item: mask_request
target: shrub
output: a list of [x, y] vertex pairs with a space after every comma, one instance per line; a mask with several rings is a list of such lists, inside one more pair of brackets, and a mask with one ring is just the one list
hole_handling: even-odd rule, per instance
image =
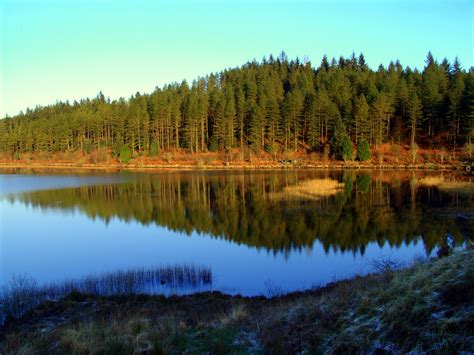
[[160, 153], [160, 148], [157, 141], [155, 140], [153, 140], [150, 145], [149, 152], [149, 156], [158, 156]]
[[344, 135], [341, 142], [340, 147], [340, 155], [344, 161], [353, 160], [353, 146], [351, 141], [348, 135]]
[[129, 163], [131, 159], [132, 155], [132, 153], [129, 147], [127, 146], [122, 146], [122, 148], [120, 150], [119, 159], [121, 163]]
[[371, 159], [371, 152], [369, 144], [366, 139], [363, 139], [358, 143], [357, 148], [357, 157], [359, 161], [365, 161]]

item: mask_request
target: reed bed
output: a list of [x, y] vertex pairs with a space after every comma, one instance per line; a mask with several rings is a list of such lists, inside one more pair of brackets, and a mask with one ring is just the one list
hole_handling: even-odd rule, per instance
[[210, 267], [191, 265], [176, 265], [172, 266], [162, 266], [154, 268], [145, 268], [124, 270], [106, 273], [99, 275], [91, 275], [79, 279], [56, 282], [40, 285], [32, 278], [26, 275], [14, 276], [11, 281], [0, 290], [0, 320], [6, 316], [18, 318], [42, 302], [49, 300], [58, 300], [74, 292], [100, 296], [109, 296], [120, 295], [125, 296], [145, 293], [149, 294], [166, 293], [165, 291], [178, 291], [182, 289], [198, 289], [212, 285], [213, 276]]

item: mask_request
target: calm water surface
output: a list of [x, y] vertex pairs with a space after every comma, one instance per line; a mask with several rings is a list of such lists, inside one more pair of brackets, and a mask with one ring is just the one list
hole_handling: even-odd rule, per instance
[[[421, 173], [299, 171], [278, 172], [202, 172], [50, 174], [27, 174], [20, 172], [0, 171], [0, 285], [9, 281], [13, 275], [29, 274], [40, 283], [54, 282], [133, 268], [148, 268], [171, 265], [198, 265], [212, 268], [213, 284], [207, 288], [234, 294], [252, 295], [299, 290], [372, 271], [371, 261], [385, 257], [408, 263], [418, 256], [432, 255], [448, 236], [459, 244], [474, 235], [474, 194], [470, 188], [444, 188], [423, 183], [428, 178]], [[172, 293], [185, 293], [197, 290], [176, 288]]]

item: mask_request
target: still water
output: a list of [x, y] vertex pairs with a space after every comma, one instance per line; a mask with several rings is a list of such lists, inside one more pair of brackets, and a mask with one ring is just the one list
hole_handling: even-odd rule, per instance
[[[109, 173], [89, 172], [65, 173], [20, 171], [0, 171], [0, 286], [6, 283], [15, 275], [29, 275], [40, 283], [56, 282], [124, 270], [176, 265], [195, 265], [212, 269], [212, 283], [203, 288], [233, 294], [254, 295], [301, 290], [372, 271], [373, 260], [387, 258], [408, 264], [415, 258], [432, 254], [448, 239], [459, 245], [474, 235], [474, 197], [472, 178], [449, 174], [429, 174], [418, 172], [377, 172], [297, 171], [262, 172], [212, 171], [141, 173]], [[203, 290], [202, 284], [199, 289], [173, 289], [171, 293], [186, 293]]]

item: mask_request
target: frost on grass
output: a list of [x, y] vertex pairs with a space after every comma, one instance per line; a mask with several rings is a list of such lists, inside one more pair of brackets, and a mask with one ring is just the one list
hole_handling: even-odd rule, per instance
[[44, 301], [61, 299], [74, 292], [85, 294], [102, 296], [125, 295], [130, 295], [144, 293], [152, 293], [183, 288], [193, 289], [212, 285], [212, 270], [208, 267], [189, 265], [175, 265], [146, 269], [133, 269], [88, 276], [79, 279], [41, 285], [28, 275], [14, 275], [8, 284], [0, 290], [0, 315], [18, 318], [37, 305]]

